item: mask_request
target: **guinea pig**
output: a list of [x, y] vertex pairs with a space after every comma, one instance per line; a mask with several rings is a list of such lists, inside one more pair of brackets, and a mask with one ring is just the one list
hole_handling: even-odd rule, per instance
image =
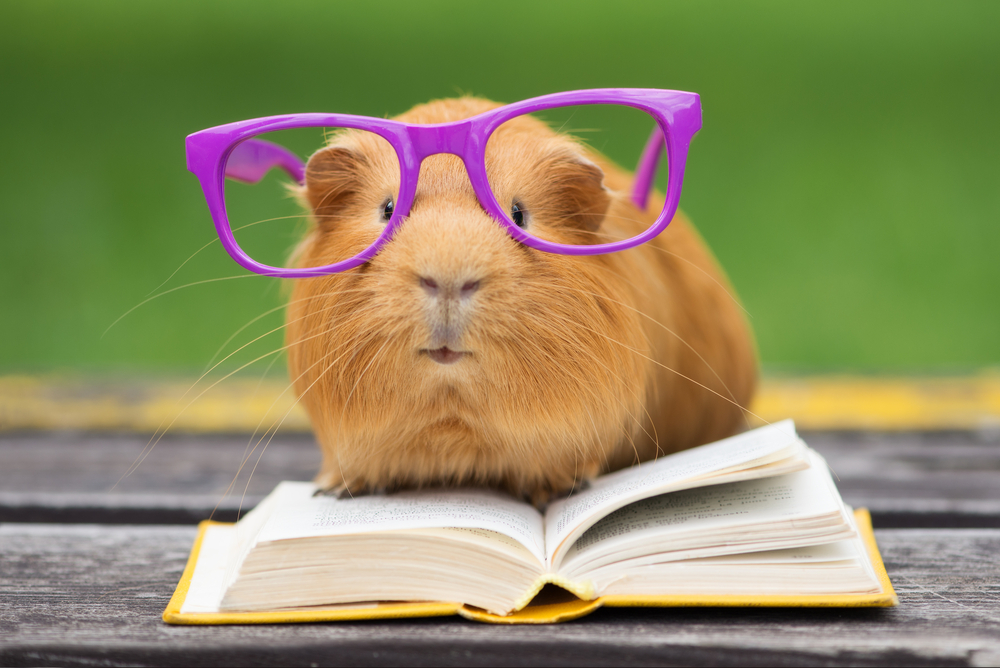
[[[460, 158], [442, 153], [424, 160], [412, 209], [394, 237], [367, 264], [343, 273], [295, 280], [287, 313], [288, 366], [295, 388], [310, 417], [324, 459], [316, 483], [341, 495], [433, 486], [482, 486], [501, 489], [539, 504], [570, 491], [593, 476], [721, 438], [742, 429], [758, 371], [751, 333], [725, 276], [689, 222], [679, 212], [664, 233], [635, 249], [597, 256], [570, 256], [537, 251], [514, 240], [479, 204]], [[662, 198], [642, 211], [628, 197], [633, 176], [573, 138], [556, 132], [540, 120], [525, 116], [505, 124], [490, 138], [486, 168], [499, 200], [525, 224], [560, 242], [599, 230], [629, 237], [648, 227], [662, 207]], [[362, 250], [377, 238], [398, 187], [398, 169], [389, 144], [345, 130], [309, 159], [300, 196], [311, 212], [311, 224], [296, 252], [298, 266], [324, 265]], [[427, 103], [397, 117], [407, 123], [432, 124], [467, 118], [500, 105], [486, 100], [467, 97]]]

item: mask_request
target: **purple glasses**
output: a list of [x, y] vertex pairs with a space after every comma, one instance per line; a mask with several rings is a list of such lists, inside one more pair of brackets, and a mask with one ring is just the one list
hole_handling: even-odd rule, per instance
[[[404, 222], [414, 201], [422, 162], [431, 155], [448, 154], [460, 157], [480, 205], [517, 241], [537, 250], [572, 255], [602, 254], [632, 248], [656, 236], [670, 223], [678, 206], [688, 145], [702, 124], [699, 96], [695, 93], [650, 89], [596, 89], [551, 94], [499, 107], [459, 121], [427, 125], [341, 114], [304, 113], [254, 119], [213, 127], [187, 136], [186, 145], [188, 167], [201, 183], [217, 231], [226, 251], [244, 268], [263, 275], [291, 278], [323, 275], [355, 268], [371, 259]], [[497, 139], [523, 115], [556, 115], [556, 121], [546, 118], [553, 130], [582, 135], [594, 129], [575, 127], [590, 111], [623, 110], [631, 117], [630, 133], [644, 124], [643, 135], [653, 126], [649, 140], [639, 142], [637, 166], [630, 200], [642, 211], [648, 207], [659, 161], [665, 148], [667, 159], [666, 192], [659, 215], [651, 224], [624, 226], [615, 233], [595, 233], [583, 243], [561, 243], [545, 233], [544, 225], [527, 224], [521, 211], [532, 212], [534, 203], [521, 201], [518, 189], [488, 167]], [[302, 128], [324, 128], [327, 139], [350, 138], [354, 146], [368, 146], [379, 155], [364, 160], [372, 174], [370, 199], [372, 215], [356, 224], [367, 226], [361, 238], [364, 249], [320, 267], [274, 266], [257, 261], [274, 253], [274, 237], [265, 238], [261, 251], [251, 247], [257, 242], [236, 236], [268, 222], [305, 219], [305, 214], [259, 218], [273, 199], [291, 200], [287, 189], [268, 173], [277, 166], [299, 184], [305, 181], [305, 165], [295, 152], [281, 145], [283, 135]], [[259, 195], [245, 188], [259, 188], [271, 179], [277, 184]], [[253, 222], [245, 224], [233, 217], [238, 209]], [[606, 114], [602, 123], [621, 126]], [[597, 151], [607, 148], [584, 137]], [[286, 238], [289, 247], [302, 228]], [[315, 142], [305, 150], [315, 150]]]

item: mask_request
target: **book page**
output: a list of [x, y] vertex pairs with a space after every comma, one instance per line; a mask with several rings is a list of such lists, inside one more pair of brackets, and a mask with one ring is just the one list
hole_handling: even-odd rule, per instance
[[192, 576], [186, 596], [180, 610], [181, 614], [192, 613], [206, 613], [217, 612], [224, 592], [231, 580], [231, 571], [233, 558], [237, 551], [237, 539], [235, 525], [209, 525], [205, 531], [198, 556], [197, 566]]
[[290, 539], [427, 528], [456, 528], [479, 529], [500, 533], [518, 542], [530, 551], [540, 563], [545, 564], [543, 524], [542, 516], [534, 507], [498, 492], [476, 489], [444, 490], [425, 490], [342, 499], [312, 495], [316, 487], [311, 483], [292, 483], [284, 482], [273, 494], [280, 494], [270, 518], [259, 534], [257, 543]]
[[481, 529], [448, 527], [450, 528], [416, 529], [407, 531], [408, 534], [416, 534], [424, 536], [441, 537], [451, 542], [476, 545], [486, 550], [513, 558], [535, 569], [539, 569], [542, 565], [532, 551], [528, 550], [521, 542], [513, 540], [509, 535]]
[[854, 560], [861, 563], [865, 558], [864, 547], [859, 536], [822, 544], [802, 547], [735, 554], [691, 560], [699, 563], [724, 565], [739, 564], [782, 564], [848, 561]]
[[644, 499], [617, 510], [598, 521], [562, 553], [563, 568], [570, 572], [584, 567], [591, 569], [629, 559], [641, 558], [646, 563], [707, 556], [706, 552], [718, 554], [778, 547], [766, 544], [781, 540], [825, 542], [815, 534], [829, 533], [827, 540], [850, 528], [844, 507], [834, 488], [824, 461], [814, 453], [814, 464], [807, 470], [780, 476], [686, 490]]
[[800, 597], [877, 594], [883, 591], [877, 576], [871, 567], [859, 536], [823, 545], [799, 548], [626, 567], [622, 569], [607, 568], [594, 576], [593, 584], [602, 595], [633, 597], [637, 595], [654, 596], [674, 596], [683, 595], [703, 597], [732, 596], [765, 596], [772, 595]]
[[[780, 422], [699, 447], [673, 454], [601, 477], [592, 482], [590, 488], [549, 505], [545, 517], [545, 544], [551, 560], [569, 543], [602, 517], [630, 503], [667, 492], [730, 480], [772, 476], [786, 471], [771, 469], [764, 465], [790, 458], [798, 458], [788, 470], [800, 470], [808, 465], [804, 454], [807, 448], [798, 437], [791, 419]], [[749, 471], [758, 466], [762, 467], [760, 471]]]

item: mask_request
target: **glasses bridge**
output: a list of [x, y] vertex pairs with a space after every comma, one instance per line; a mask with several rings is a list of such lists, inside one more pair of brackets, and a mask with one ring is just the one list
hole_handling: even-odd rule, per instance
[[452, 154], [461, 156], [465, 154], [470, 136], [471, 123], [467, 120], [463, 120], [444, 124], [428, 125], [413, 125], [406, 128], [412, 146], [418, 160], [422, 160], [433, 155], [442, 154]]

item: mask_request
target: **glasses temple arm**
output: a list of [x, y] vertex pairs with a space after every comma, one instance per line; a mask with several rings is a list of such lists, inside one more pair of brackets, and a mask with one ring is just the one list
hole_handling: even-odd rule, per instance
[[300, 184], [304, 183], [304, 174], [305, 164], [297, 156], [287, 149], [271, 142], [257, 139], [248, 139], [237, 145], [230, 153], [226, 163], [225, 177], [248, 183], [257, 183], [274, 167], [280, 167]]
[[662, 131], [657, 124], [647, 142], [636, 168], [632, 194], [632, 201], [639, 210], [646, 210], [648, 199], [654, 183], [658, 166], [664, 149], [664, 139]]

